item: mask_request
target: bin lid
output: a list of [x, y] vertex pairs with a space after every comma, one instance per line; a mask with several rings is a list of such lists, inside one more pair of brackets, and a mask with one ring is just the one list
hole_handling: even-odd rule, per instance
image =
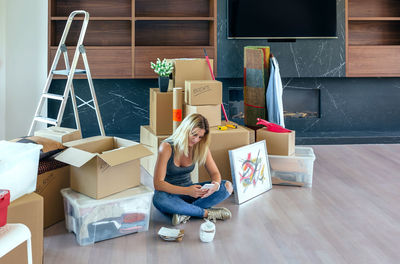
[[0, 142], [0, 163], [4, 161], [10, 160], [14, 160], [18, 159], [22, 156], [26, 155], [27, 152], [34, 151], [38, 151], [38, 156], [39, 154], [39, 150], [43, 148], [43, 146], [39, 144], [29, 143], [23, 143], [4, 141], [5, 140], [1, 141]]

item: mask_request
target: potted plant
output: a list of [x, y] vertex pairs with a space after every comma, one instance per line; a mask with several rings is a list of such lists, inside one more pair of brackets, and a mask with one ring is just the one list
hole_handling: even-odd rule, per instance
[[160, 91], [161, 92], [167, 92], [168, 88], [169, 81], [169, 77], [173, 70], [173, 62], [168, 62], [165, 58], [161, 61], [158, 57], [156, 63], [151, 62], [151, 67], [154, 71], [156, 73], [159, 75], [158, 79], [158, 83]]

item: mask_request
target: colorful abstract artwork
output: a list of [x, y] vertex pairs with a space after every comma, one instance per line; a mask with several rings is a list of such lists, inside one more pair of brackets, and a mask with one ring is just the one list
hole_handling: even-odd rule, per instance
[[267, 151], [265, 141], [259, 141], [259, 142], [229, 151], [230, 163], [231, 164], [232, 178], [234, 186], [236, 202], [240, 204], [271, 189], [272, 186]]

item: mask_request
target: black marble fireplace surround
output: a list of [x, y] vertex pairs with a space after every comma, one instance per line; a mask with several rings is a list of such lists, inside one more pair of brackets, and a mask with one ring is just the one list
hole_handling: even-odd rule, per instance
[[[294, 42], [269, 42], [265, 40], [227, 40], [226, 35], [226, 1], [218, 1], [218, 69], [217, 79], [223, 82], [223, 101], [229, 117], [236, 122], [242, 123], [241, 115], [243, 96], [243, 47], [249, 45], [268, 45], [279, 63], [284, 91], [283, 99], [284, 109], [290, 112], [312, 112], [317, 114], [302, 118], [294, 117], [285, 117], [286, 127], [296, 130], [296, 144], [341, 144], [364, 143], [400, 143], [400, 78], [345, 78], [345, 35], [344, 0], [337, 0], [337, 39], [328, 39], [298, 40]], [[94, 83], [106, 134], [132, 139], [138, 141], [140, 126], [149, 124], [149, 88], [157, 87], [157, 79], [107, 79], [105, 80], [94, 80]], [[74, 86], [78, 101], [82, 130], [84, 137], [98, 135], [99, 133], [94, 112], [85, 102], [90, 98], [87, 80], [74, 80]], [[74, 127], [74, 119], [70, 102], [68, 102], [62, 125], [68, 127]], [[64, 89], [65, 80], [54, 80], [50, 89], [53, 93]], [[58, 109], [54, 103], [49, 103], [48, 108], [49, 116], [55, 116]]]

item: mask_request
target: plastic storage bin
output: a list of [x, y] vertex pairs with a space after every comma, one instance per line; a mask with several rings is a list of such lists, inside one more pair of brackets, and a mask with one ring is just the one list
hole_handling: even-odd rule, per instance
[[315, 157], [312, 147], [295, 147], [295, 155], [291, 156], [287, 156], [269, 155], [269, 160], [271, 171], [271, 176], [290, 181], [301, 182], [305, 183], [304, 187], [312, 187], [313, 170], [313, 166]]
[[6, 190], [0, 189], [0, 227], [6, 225], [7, 221], [7, 215], [8, 207], [10, 203], [10, 195], [9, 190]]
[[149, 227], [150, 211], [153, 191], [142, 185], [141, 186], [129, 189], [102, 199], [94, 199], [80, 193], [74, 191], [69, 188], [60, 190], [64, 200], [64, 205], [66, 229], [70, 232], [75, 233], [78, 244], [82, 246], [132, 233], [147, 231]]
[[4, 141], [0, 141], [0, 188], [10, 190], [10, 202], [26, 194], [34, 192], [36, 188], [38, 168], [41, 145], [30, 143], [20, 143]]

